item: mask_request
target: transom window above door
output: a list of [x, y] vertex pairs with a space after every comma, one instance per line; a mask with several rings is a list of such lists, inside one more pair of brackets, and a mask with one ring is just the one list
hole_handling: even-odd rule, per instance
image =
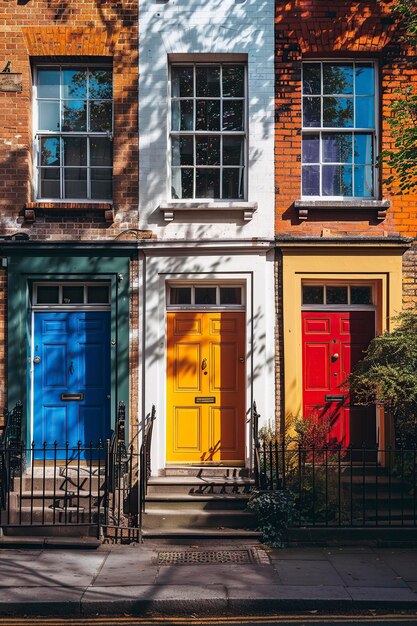
[[302, 143], [302, 193], [303, 197], [351, 198], [374, 198], [376, 185], [375, 163], [376, 141], [376, 77], [375, 66], [372, 62], [340, 61], [303, 62], [302, 93], [302, 112], [303, 120]]
[[191, 285], [173, 285], [169, 287], [168, 302], [168, 306], [175, 307], [234, 307], [243, 308], [243, 290], [242, 286], [230, 285], [223, 284], [223, 285], [206, 284], [200, 285]]
[[208, 64], [191, 63], [171, 66], [171, 199], [210, 199], [245, 200], [246, 135], [246, 66], [241, 63], [216, 63]]
[[52, 66], [38, 66], [35, 71], [35, 85], [36, 107], [35, 125], [36, 179], [36, 198], [44, 200], [110, 200], [112, 196], [112, 175], [113, 89], [112, 68], [104, 66], [68, 65]]
[[74, 305], [105, 306], [110, 305], [110, 284], [102, 282], [88, 283], [57, 283], [48, 282], [44, 283], [35, 283], [33, 287], [33, 304], [36, 305], [60, 306], [64, 307]]
[[374, 305], [372, 285], [362, 285], [358, 284], [354, 285], [326, 284], [304, 284], [302, 287], [302, 304], [307, 306], [315, 305], [338, 306], [342, 305], [351, 306], [359, 306]]

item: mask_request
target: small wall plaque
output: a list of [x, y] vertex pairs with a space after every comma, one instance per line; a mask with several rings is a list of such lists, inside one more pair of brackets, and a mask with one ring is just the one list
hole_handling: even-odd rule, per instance
[[198, 404], [209, 404], [217, 402], [215, 397], [195, 397], [195, 403]]
[[345, 400], [345, 396], [343, 395], [325, 395], [325, 402], [342, 402]]
[[22, 92], [22, 73], [18, 73], [0, 72], [0, 92]]

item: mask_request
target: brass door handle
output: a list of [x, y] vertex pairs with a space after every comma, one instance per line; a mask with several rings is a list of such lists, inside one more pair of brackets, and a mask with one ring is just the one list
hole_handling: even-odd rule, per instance
[[207, 368], [207, 359], [205, 358], [203, 358], [202, 362], [201, 369], [204, 370]]

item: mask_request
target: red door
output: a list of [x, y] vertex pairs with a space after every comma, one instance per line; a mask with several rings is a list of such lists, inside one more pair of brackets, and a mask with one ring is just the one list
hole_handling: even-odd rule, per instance
[[375, 317], [373, 311], [324, 312], [302, 312], [303, 354], [303, 416], [314, 414], [320, 419], [329, 418], [331, 426], [330, 441], [336, 441], [344, 446], [361, 447], [364, 443], [368, 448], [376, 445], [376, 431], [375, 408], [351, 405], [348, 393], [341, 386], [363, 355], [375, 333]]

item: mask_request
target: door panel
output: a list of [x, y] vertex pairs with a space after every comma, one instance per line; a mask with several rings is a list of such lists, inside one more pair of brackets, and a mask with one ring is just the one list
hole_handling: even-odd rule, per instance
[[213, 369], [212, 373], [209, 377], [210, 387], [210, 392], [238, 392], [238, 386], [239, 364], [237, 352], [237, 343], [232, 343], [220, 342], [218, 343], [210, 342], [211, 352], [211, 362]]
[[175, 388], [177, 392], [198, 391], [200, 390], [199, 364], [201, 360], [200, 357], [200, 344], [180, 342], [175, 345], [175, 362], [174, 366], [175, 376]]
[[174, 446], [175, 451], [179, 454], [183, 453], [198, 452], [201, 450], [203, 425], [200, 407], [176, 407], [174, 418], [174, 431], [175, 435]]
[[[80, 312], [47, 312], [34, 314], [34, 357], [40, 356], [40, 362], [34, 364], [34, 425], [33, 438], [38, 448], [46, 442], [48, 448], [47, 459], [53, 458], [53, 445], [56, 440], [60, 448], [64, 448], [67, 441], [69, 447], [76, 447], [79, 440], [82, 446], [97, 445], [99, 439], [104, 441], [110, 434], [110, 312], [103, 312], [82, 311]], [[80, 394], [80, 400], [64, 400], [62, 394]], [[65, 451], [61, 450], [56, 456], [61, 459], [65, 458]], [[39, 459], [44, 455], [38, 454]]]
[[[374, 313], [370, 311], [348, 311], [344, 312], [302, 312], [303, 344], [303, 416], [315, 415], [319, 419], [329, 418], [331, 426], [330, 440], [338, 442], [345, 446], [375, 446], [376, 436], [375, 407], [351, 406], [348, 392], [342, 385], [364, 353], [374, 335], [375, 329]], [[338, 399], [326, 398], [326, 396], [339, 396]]]
[[236, 463], [244, 462], [245, 408], [245, 313], [196, 312], [192, 313], [167, 313], [167, 461], [173, 463], [197, 463], [230, 461]]

